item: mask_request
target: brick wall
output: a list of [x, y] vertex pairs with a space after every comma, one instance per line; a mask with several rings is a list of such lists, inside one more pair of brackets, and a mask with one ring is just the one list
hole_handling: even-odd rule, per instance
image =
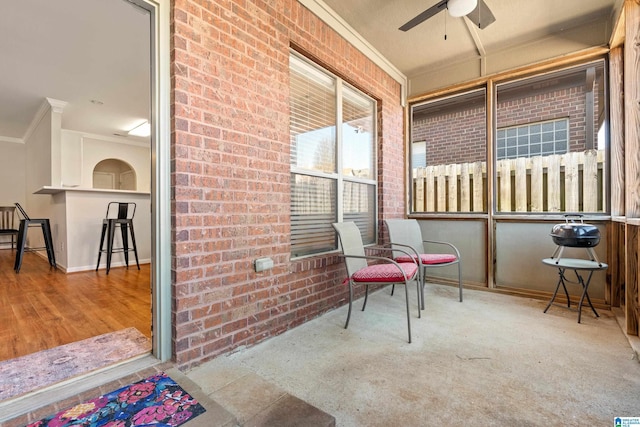
[[[498, 103], [497, 114], [498, 128], [508, 127], [563, 118], [569, 118], [569, 151], [584, 151], [586, 144], [586, 94], [584, 85], [580, 85], [534, 96]], [[595, 127], [597, 131], [597, 122]]]
[[[404, 211], [404, 172], [403, 115], [398, 84], [295, 0], [251, 1], [174, 0], [172, 15], [172, 222], [174, 241], [172, 263], [173, 300], [172, 313], [174, 355], [178, 366], [187, 368], [239, 347], [251, 345], [290, 329], [347, 302], [346, 288], [340, 284], [344, 277], [343, 266], [335, 255], [314, 257], [298, 260], [290, 260], [289, 212], [290, 206], [288, 73], [288, 60], [291, 47], [320, 63], [378, 101], [378, 137], [379, 219], [401, 215]], [[275, 265], [272, 270], [255, 274], [252, 263], [259, 257], [272, 257]]]
[[427, 141], [426, 148], [427, 165], [449, 164], [482, 161], [486, 160], [486, 134], [485, 129], [486, 118], [484, 106], [461, 111], [451, 112], [439, 115], [434, 115], [413, 122], [412, 137], [413, 141]]
[[[434, 165], [482, 161], [486, 161], [485, 111], [484, 107], [474, 107], [460, 111], [446, 112], [440, 115], [436, 114], [414, 120], [412, 132], [412, 141], [427, 141], [427, 165]], [[585, 149], [586, 132], [585, 113], [585, 94], [584, 85], [543, 93], [539, 93], [533, 96], [499, 102], [497, 106], [497, 120], [498, 128], [508, 127], [561, 118], [569, 118], [569, 151], [581, 151]], [[594, 127], [597, 131], [597, 122]]]

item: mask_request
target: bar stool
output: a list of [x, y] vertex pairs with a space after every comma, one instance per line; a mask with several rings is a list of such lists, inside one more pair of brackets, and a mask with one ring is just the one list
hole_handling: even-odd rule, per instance
[[[23, 256], [25, 251], [34, 251], [46, 249], [49, 263], [52, 267], [56, 267], [55, 255], [51, 232], [50, 222], [48, 218], [34, 219], [30, 218], [19, 203], [14, 203], [19, 212], [20, 224], [18, 231], [17, 246], [17, 250], [14, 268], [15, 272], [19, 273], [21, 267]], [[42, 229], [45, 247], [41, 247], [25, 248], [28, 231], [29, 227], [36, 227], [36, 226]]]
[[[96, 271], [99, 267], [102, 253], [106, 252], [107, 257], [106, 274], [109, 274], [111, 263], [113, 253], [121, 252], [124, 254], [125, 262], [128, 269], [129, 263], [129, 259], [128, 255], [130, 251], [134, 252], [135, 257], [138, 270], [140, 270], [133, 223], [136, 208], [136, 204], [132, 202], [109, 202], [107, 212], [102, 224], [102, 229]], [[114, 248], [114, 242], [115, 230], [118, 226], [120, 228], [122, 239], [122, 247], [118, 247]], [[107, 247], [104, 248], [105, 235], [107, 238]], [[131, 237], [131, 248], [129, 245], [129, 234]]]

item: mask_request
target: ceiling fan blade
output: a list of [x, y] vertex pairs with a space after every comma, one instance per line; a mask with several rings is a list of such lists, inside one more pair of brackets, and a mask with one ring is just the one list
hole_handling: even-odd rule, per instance
[[493, 14], [486, 3], [482, 0], [478, 0], [478, 3], [476, 7], [473, 11], [466, 15], [474, 24], [478, 25], [481, 30], [485, 28], [496, 20], [495, 16]]
[[446, 9], [447, 0], [442, 0], [438, 2], [438, 3], [424, 11], [400, 27], [398, 29], [405, 32], [423, 22], [441, 11]]

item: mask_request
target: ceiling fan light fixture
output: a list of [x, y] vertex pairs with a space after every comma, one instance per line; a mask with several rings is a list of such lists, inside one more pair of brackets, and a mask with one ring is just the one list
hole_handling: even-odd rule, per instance
[[448, 0], [447, 4], [447, 8], [449, 13], [452, 17], [461, 17], [466, 15], [473, 11], [477, 6], [477, 0]]

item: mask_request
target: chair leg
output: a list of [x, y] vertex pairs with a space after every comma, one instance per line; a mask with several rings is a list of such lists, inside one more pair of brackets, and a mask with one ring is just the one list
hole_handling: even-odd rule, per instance
[[40, 225], [43, 231], [45, 246], [49, 262], [51, 266], [56, 267], [55, 254], [54, 250], [52, 237], [50, 223], [48, 219]]
[[406, 305], [407, 315], [408, 335], [408, 342], [410, 343], [412, 342], [411, 337], [410, 313], [409, 298], [409, 288], [408, 284], [405, 284], [405, 293]]
[[425, 283], [426, 271], [426, 267], [423, 266], [420, 270], [419, 274], [419, 278], [420, 296], [421, 297], [419, 303], [423, 311], [425, 308], [425, 300], [424, 293]]
[[128, 227], [131, 235], [133, 249], [137, 266], [137, 269], [140, 270], [140, 266], [139, 262], [137, 249], [134, 231], [133, 224], [134, 223], [130, 223]]
[[21, 220], [19, 228], [17, 243], [16, 257], [14, 265], [14, 269], [16, 273], [19, 273], [21, 266], [24, 253], [24, 249], [26, 242], [28, 227], [25, 220]]
[[128, 270], [129, 264], [129, 256], [128, 235], [127, 230], [129, 225], [125, 223], [121, 223], [120, 226], [121, 235], [123, 248], [123, 253], [126, 267]]
[[461, 263], [462, 262], [458, 261], [458, 267], [459, 285], [459, 302], [463, 302], [463, 291], [461, 275]]
[[365, 296], [362, 308], [362, 311], [364, 311], [368, 300], [368, 285], [365, 285]]
[[114, 220], [109, 220], [108, 225], [107, 249], [107, 259], [106, 274], [109, 274], [112, 257], [113, 250], [113, 246], [115, 230], [116, 225]]
[[351, 281], [349, 281], [349, 301], [348, 314], [344, 328], [347, 329], [351, 315], [352, 309], [353, 292], [352, 285]]
[[105, 236], [107, 229], [107, 224], [103, 223], [102, 228], [100, 242], [99, 248], [98, 257], [96, 268], [95, 270], [98, 271], [100, 263], [102, 253], [104, 249], [103, 248]]
[[421, 310], [422, 312], [421, 305], [421, 286], [419, 280], [419, 278], [416, 282], [416, 286], [418, 303], [418, 318], [421, 318]]

